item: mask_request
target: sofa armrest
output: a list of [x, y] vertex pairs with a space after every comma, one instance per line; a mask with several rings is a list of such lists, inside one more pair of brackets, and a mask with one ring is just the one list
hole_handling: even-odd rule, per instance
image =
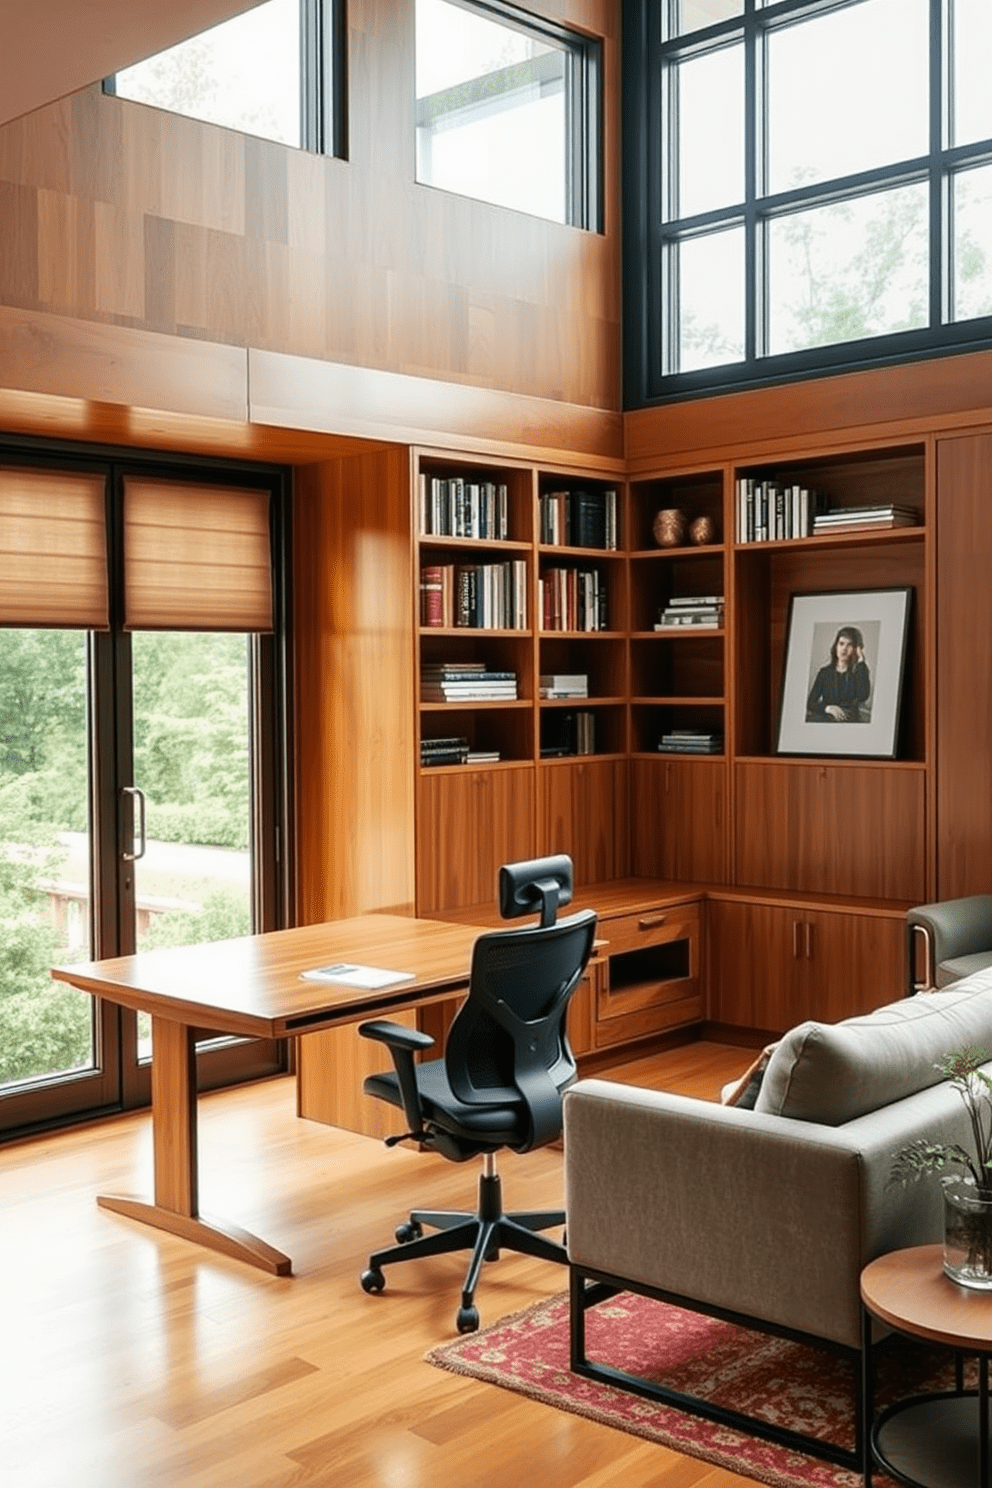
[[992, 951], [992, 895], [977, 895], [914, 907], [906, 915], [911, 939], [918, 930], [927, 938], [927, 982], [930, 987], [938, 985], [938, 969], [944, 962], [986, 951]]
[[939, 1240], [943, 1229], [939, 1185], [929, 1181], [907, 1190], [887, 1185], [894, 1152], [917, 1135], [960, 1140], [965, 1115], [959, 1097], [943, 1084], [840, 1127], [826, 1127], [599, 1080], [583, 1080], [566, 1093], [564, 1107], [568, 1257], [575, 1264], [856, 1348], [860, 1339], [860, 1271], [867, 1262], [887, 1250]]

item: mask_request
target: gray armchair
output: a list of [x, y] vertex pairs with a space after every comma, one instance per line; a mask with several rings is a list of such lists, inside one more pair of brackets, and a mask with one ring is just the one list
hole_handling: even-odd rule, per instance
[[941, 989], [973, 973], [992, 966], [992, 895], [976, 895], [915, 907], [907, 913], [907, 995]]

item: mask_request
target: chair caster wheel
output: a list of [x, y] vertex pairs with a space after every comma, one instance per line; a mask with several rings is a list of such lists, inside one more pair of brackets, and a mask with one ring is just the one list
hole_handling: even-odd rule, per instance
[[460, 1308], [457, 1314], [456, 1321], [458, 1332], [464, 1334], [476, 1331], [479, 1326], [479, 1311], [473, 1306]]
[[360, 1281], [363, 1290], [370, 1294], [381, 1293], [385, 1287], [385, 1276], [380, 1268], [371, 1268], [366, 1270], [361, 1274]]
[[399, 1225], [394, 1232], [396, 1243], [403, 1245], [421, 1238], [423, 1231], [422, 1225], [416, 1221], [410, 1221]]

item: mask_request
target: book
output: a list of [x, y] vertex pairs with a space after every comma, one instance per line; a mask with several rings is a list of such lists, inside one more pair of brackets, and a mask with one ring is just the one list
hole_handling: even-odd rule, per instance
[[541, 674], [539, 681], [539, 694], [541, 698], [588, 697], [588, 676], [584, 674]]

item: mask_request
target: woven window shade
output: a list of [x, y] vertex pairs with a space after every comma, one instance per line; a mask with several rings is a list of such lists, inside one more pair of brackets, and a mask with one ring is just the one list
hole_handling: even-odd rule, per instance
[[125, 629], [271, 632], [273, 617], [268, 492], [134, 478], [127, 478], [124, 487]]
[[79, 627], [106, 630], [109, 625], [104, 476], [75, 472], [0, 466], [0, 624], [36, 627]]

